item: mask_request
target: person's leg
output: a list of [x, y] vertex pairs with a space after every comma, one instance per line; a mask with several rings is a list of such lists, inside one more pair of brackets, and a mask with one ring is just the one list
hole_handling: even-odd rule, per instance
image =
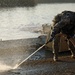
[[53, 41], [53, 51], [54, 57], [53, 55], [53, 60], [56, 61], [58, 60], [58, 53], [59, 49], [60, 37], [61, 36], [57, 35], [56, 36]]
[[75, 58], [75, 48], [71, 42], [69, 40], [69, 46], [71, 50], [71, 55], [72, 53], [71, 57], [74, 58]]

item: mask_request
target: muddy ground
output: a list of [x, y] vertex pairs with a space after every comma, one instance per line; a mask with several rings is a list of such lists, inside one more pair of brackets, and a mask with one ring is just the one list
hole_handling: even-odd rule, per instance
[[59, 61], [58, 62], [54, 62], [52, 58], [53, 56], [52, 52], [48, 50], [46, 50], [46, 57], [44, 58], [42, 58], [38, 60], [29, 60], [25, 62], [20, 66], [16, 69], [12, 69], [8, 71], [4, 72], [1, 72], [0, 75], [75, 75], [75, 59], [71, 58], [70, 55], [71, 55], [70, 51], [64, 52], [59, 53]]

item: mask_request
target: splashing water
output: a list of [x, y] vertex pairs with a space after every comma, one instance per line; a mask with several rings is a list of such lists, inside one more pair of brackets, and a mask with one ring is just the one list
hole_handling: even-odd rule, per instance
[[18, 64], [17, 64], [11, 69], [16, 69], [18, 66]]
[[7, 71], [11, 69], [12, 69], [12, 67], [5, 64], [0, 63], [0, 72]]

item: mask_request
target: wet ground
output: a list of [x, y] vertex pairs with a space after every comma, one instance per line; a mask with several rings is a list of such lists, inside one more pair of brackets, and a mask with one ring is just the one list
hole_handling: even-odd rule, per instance
[[70, 51], [64, 52], [59, 53], [59, 60], [58, 62], [54, 62], [52, 58], [53, 58], [53, 53], [49, 50], [45, 49], [45, 47], [43, 48], [39, 51], [26, 61], [22, 64], [16, 69], [13, 69], [13, 67], [17, 64], [18, 64], [22, 61], [32, 53], [43, 44], [43, 41], [41, 40], [41, 36], [39, 40], [39, 38], [25, 39], [15, 40], [1, 41], [0, 42], [0, 75], [75, 75], [75, 59], [74, 59], [70, 57], [71, 55]]
[[[0, 75], [75, 75], [75, 59], [71, 58], [70, 55], [71, 54], [70, 51], [66, 52], [63, 52], [59, 53], [59, 61], [58, 62], [54, 62], [52, 58], [53, 56], [52, 52], [50, 51], [46, 51], [46, 55], [47, 54], [45, 58], [42, 58], [38, 60], [29, 60], [25, 62], [16, 69], [12, 69], [8, 71], [4, 72], [1, 72]], [[34, 57], [35, 59], [35, 54]]]

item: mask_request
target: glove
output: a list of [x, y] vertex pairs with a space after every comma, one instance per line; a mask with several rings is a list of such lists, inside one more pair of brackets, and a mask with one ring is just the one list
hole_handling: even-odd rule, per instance
[[48, 41], [44, 44], [48, 44], [50, 42]]
[[53, 38], [50, 38], [49, 42], [52, 42], [53, 40]]

